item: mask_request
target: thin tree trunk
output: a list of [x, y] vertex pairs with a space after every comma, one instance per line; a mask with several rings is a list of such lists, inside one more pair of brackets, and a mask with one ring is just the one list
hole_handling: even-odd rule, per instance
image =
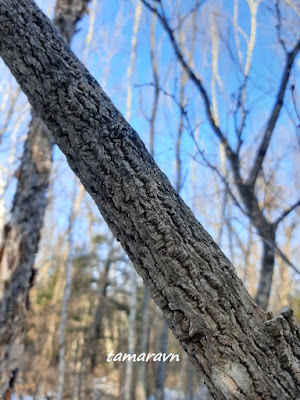
[[[132, 265], [130, 265], [130, 290], [131, 294], [130, 305], [130, 309], [128, 321], [128, 354], [135, 354], [135, 342], [136, 337], [135, 333], [136, 327], [135, 321], [136, 323], [137, 301], [137, 289], [136, 276], [136, 272]], [[124, 384], [123, 397], [124, 400], [129, 400], [132, 398], [131, 394], [133, 371], [133, 361], [128, 361], [126, 365]]]
[[[291, 301], [291, 293], [293, 292], [291, 284], [292, 283], [290, 274], [290, 270], [287, 267], [282, 260], [278, 260], [279, 268], [279, 279], [277, 291], [280, 299], [281, 300], [276, 302], [278, 312], [282, 307], [289, 305]], [[289, 258], [291, 255], [291, 245], [292, 237], [296, 224], [292, 223], [291, 225], [284, 229], [285, 242], [284, 249], [285, 253]]]
[[[12, 208], [10, 221], [5, 225], [3, 237], [0, 247], [0, 395], [7, 383], [7, 367], [12, 345], [23, 323], [24, 314], [29, 305], [29, 291], [34, 283], [36, 272], [33, 266], [39, 243], [42, 226], [47, 203], [47, 194], [52, 161], [52, 154], [53, 140], [50, 131], [39, 117], [37, 112], [33, 111], [32, 118], [20, 166], [16, 174], [18, 182]], [[85, 13], [88, 0], [57, 0], [54, 23], [66, 41], [69, 43], [75, 31], [76, 24]]]
[[275, 255], [275, 249], [274, 245], [275, 241], [275, 229], [271, 229], [271, 231], [268, 237], [263, 244], [263, 248], [262, 265], [261, 267], [259, 284], [255, 300], [257, 304], [259, 304], [266, 311], [268, 306], [272, 285], [273, 275], [274, 271]]
[[[157, 367], [156, 376], [156, 391], [155, 396], [156, 400], [164, 400], [164, 391], [166, 376], [167, 372], [166, 363], [162, 362], [160, 362]], [[161, 333], [160, 345], [161, 343], [160, 351], [162, 354], [167, 353], [168, 346], [169, 328], [167, 321], [164, 318], [163, 322], [162, 335]]]
[[67, 319], [68, 315], [68, 306], [71, 293], [72, 277], [73, 249], [73, 230], [74, 222], [78, 213], [84, 193], [82, 185], [78, 194], [72, 206], [71, 214], [70, 214], [67, 232], [68, 242], [68, 253], [66, 261], [65, 270], [65, 284], [64, 291], [61, 308], [61, 316], [59, 330], [59, 334], [58, 343], [59, 347], [58, 362], [58, 379], [57, 400], [63, 400], [64, 383], [66, 339], [65, 335]]
[[188, 384], [186, 400], [194, 400], [194, 393], [193, 376], [193, 365], [189, 362], [188, 366], [187, 377], [187, 386]]
[[23, 318], [26, 310], [29, 306], [29, 289], [33, 285], [36, 272], [33, 268], [35, 256], [37, 252], [47, 200], [46, 196], [49, 180], [52, 158], [52, 139], [49, 131], [41, 120], [33, 114], [33, 118], [29, 128], [28, 137], [26, 141], [20, 167], [18, 171], [18, 182], [12, 208], [10, 221], [5, 225], [3, 238], [0, 250], [0, 350], [0, 395], [4, 390], [7, 378], [9, 359], [13, 343], [23, 323]]
[[[190, 363], [190, 362], [186, 353], [183, 353], [182, 355], [181, 362], [181, 366], [180, 371], [179, 378], [177, 382], [177, 390], [184, 395], [187, 393], [187, 390], [185, 390], [186, 385], [185, 384], [186, 380], [186, 376], [188, 367], [188, 363]], [[180, 399], [182, 397], [181, 395]]]
[[[147, 353], [148, 351], [149, 334], [150, 314], [150, 297], [149, 290], [144, 286], [144, 291], [142, 309], [142, 323], [141, 338], [140, 353]], [[146, 366], [147, 364], [143, 362], [139, 366], [137, 372], [136, 400], [146, 400], [146, 382], [147, 384]]]
[[50, 22], [32, 1], [2, 0], [0, 4], [0, 54], [15, 76], [32, 105], [36, 108], [55, 136], [55, 140], [67, 157], [69, 164], [94, 199], [112, 231], [120, 242], [149, 289], [152, 297], [160, 307], [170, 327], [197, 369], [201, 371], [208, 386], [215, 399], [297, 399], [300, 390], [298, 345], [300, 338], [300, 330], [293, 318], [291, 309], [285, 309], [279, 318], [268, 320], [268, 315], [256, 305], [244, 288], [232, 265], [175, 191], [148, 152], [136, 132], [132, 129], [101, 88], [58, 35]]
[[113, 261], [113, 257], [115, 250], [113, 246], [113, 240], [110, 244], [111, 247], [108, 253], [107, 259], [104, 265], [103, 270], [101, 273], [99, 289], [98, 294], [98, 303], [95, 310], [93, 321], [93, 325], [91, 335], [91, 347], [89, 351], [91, 362], [91, 370], [93, 371], [97, 363], [98, 356], [97, 347], [97, 343], [101, 336], [103, 332], [103, 319], [105, 315], [106, 309], [106, 299], [108, 283], [109, 270]]

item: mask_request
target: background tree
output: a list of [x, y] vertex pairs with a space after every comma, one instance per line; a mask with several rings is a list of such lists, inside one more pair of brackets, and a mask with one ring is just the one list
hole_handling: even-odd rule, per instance
[[[0, 373], [6, 370], [7, 366], [3, 361], [9, 359], [12, 345], [22, 325], [25, 309], [29, 307], [28, 293], [34, 282], [36, 272], [34, 268], [34, 261], [38, 248], [47, 200], [47, 193], [52, 161], [53, 138], [48, 129], [37, 114], [33, 110], [31, 124], [25, 144], [21, 163], [16, 173], [18, 184], [11, 212], [11, 218], [4, 228], [0, 251], [0, 292], [1, 304], [0, 323], [1, 329], [0, 334], [1, 338], [0, 345]], [[88, 1], [70, 1], [58, 0], [56, 5], [54, 23], [64, 38], [69, 45], [76, 28], [77, 23], [85, 13]], [[7, 382], [5, 374], [3, 380]]]

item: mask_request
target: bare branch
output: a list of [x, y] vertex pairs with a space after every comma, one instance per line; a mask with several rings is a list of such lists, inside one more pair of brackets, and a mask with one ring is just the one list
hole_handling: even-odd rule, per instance
[[141, 0], [142, 2], [151, 12], [156, 14], [168, 35], [172, 45], [174, 51], [180, 63], [187, 74], [191, 80], [197, 87], [202, 97], [204, 104], [206, 113], [210, 124], [214, 132], [219, 139], [223, 144], [229, 159], [237, 166], [236, 159], [236, 155], [229, 144], [229, 143], [225, 136], [216, 122], [212, 113], [211, 107], [211, 103], [207, 92], [200, 78], [197, 74], [191, 67], [185, 59], [175, 37], [174, 32], [169, 23], [164, 12], [162, 2], [160, 2], [160, 5], [162, 12], [159, 12], [157, 8], [152, 6], [147, 0]]
[[152, 110], [151, 115], [149, 119], [150, 127], [150, 152], [153, 157], [154, 155], [154, 145], [155, 125], [155, 121], [157, 113], [159, 98], [160, 91], [159, 90], [159, 79], [158, 66], [155, 57], [155, 34], [156, 20], [156, 16], [154, 13], [153, 16], [151, 26], [151, 30], [150, 53], [151, 63], [152, 69], [152, 73], [154, 81], [154, 93]]
[[294, 4], [293, 1], [289, 0], [285, 0], [285, 1], [298, 16], [300, 16], [299, 3], [297, 8], [297, 4]]
[[[220, 179], [224, 184], [228, 192], [234, 203], [240, 210], [244, 214], [249, 217], [249, 213], [243, 208], [231, 189], [228, 181], [226, 177], [221, 173], [217, 167], [209, 162], [205, 155], [203, 150], [199, 146], [194, 134], [194, 130], [191, 126], [187, 112], [186, 107], [181, 104], [176, 98], [174, 94], [171, 94], [158, 86], [159, 91], [163, 93], [166, 96], [170, 97], [175, 103], [178, 107], [187, 124], [187, 128], [188, 132], [192, 139], [196, 147], [198, 153], [199, 153], [205, 164], [208, 167], [216, 173]], [[154, 86], [156, 89], [156, 86], [153, 82], [148, 84], [139, 84], [134, 86], [138, 87], [149, 86]]]
[[278, 256], [289, 266], [299, 275], [300, 275], [300, 271], [297, 268], [289, 259], [281, 250], [275, 242], [275, 250]]
[[300, 199], [298, 199], [295, 203], [288, 208], [275, 220], [274, 225], [277, 227], [280, 222], [286, 217], [294, 210], [300, 205]]
[[282, 47], [286, 55], [288, 53], [285, 41], [283, 40], [281, 30], [282, 22], [282, 18], [280, 9], [279, 4], [279, 0], [276, 0], [275, 8], [278, 22], [276, 26], [278, 40]]
[[257, 151], [247, 182], [247, 184], [253, 187], [256, 181], [258, 175], [263, 163], [270, 141], [282, 107], [285, 93], [290, 76], [293, 64], [296, 57], [300, 49], [300, 39], [292, 51], [287, 54], [286, 63], [280, 85], [275, 104], [272, 111], [266, 126], [265, 131], [262, 142], [260, 146]]
[[181, 27], [185, 21], [187, 19], [192, 15], [194, 15], [196, 11], [204, 5], [207, 0], [200, 0], [202, 1], [197, 0], [195, 6], [190, 9], [188, 13], [187, 13], [182, 17], [179, 18], [179, 21], [176, 28], [174, 28], [174, 32], [175, 31], [181, 28]]
[[243, 208], [235, 195], [230, 187], [228, 180], [226, 178], [215, 165], [211, 164], [206, 157], [204, 151], [200, 149], [198, 144], [195, 141], [195, 144], [197, 148], [198, 153], [200, 154], [202, 158], [205, 163], [205, 165], [215, 172], [220, 179], [223, 183], [233, 202], [240, 210], [243, 214], [249, 217], [249, 213]]
[[295, 86], [293, 83], [291, 86], [291, 91], [293, 104], [295, 112], [300, 123], [300, 114], [298, 110], [295, 98]]

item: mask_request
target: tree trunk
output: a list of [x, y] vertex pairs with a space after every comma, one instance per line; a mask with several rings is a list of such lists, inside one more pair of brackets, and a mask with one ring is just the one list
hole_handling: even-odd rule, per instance
[[[156, 400], [164, 400], [164, 391], [165, 383], [167, 372], [167, 363], [163, 362], [160, 362], [157, 367], [156, 374], [156, 389], [155, 396]], [[169, 328], [166, 320], [163, 320], [163, 324], [161, 337], [160, 344], [161, 346], [159, 350], [162, 354], [166, 354], [167, 352], [168, 346]]]
[[[149, 336], [150, 314], [150, 296], [148, 288], [144, 287], [143, 293], [142, 314], [142, 321], [141, 336], [140, 353], [147, 353], [148, 351]], [[139, 366], [137, 370], [137, 376], [136, 395], [135, 393], [136, 400], [146, 400], [147, 396], [146, 394], [147, 388], [147, 372], [146, 368], [147, 364], [143, 362]]]
[[68, 308], [72, 285], [72, 270], [74, 253], [73, 234], [73, 228], [83, 196], [84, 192], [82, 185], [76, 198], [77, 199], [73, 198], [73, 203], [68, 225], [67, 233], [68, 241], [67, 257], [65, 265], [65, 282], [64, 291], [61, 308], [60, 324], [59, 328], [58, 343], [59, 348], [58, 359], [58, 377], [57, 396], [57, 400], [63, 400], [64, 385], [65, 379], [65, 363], [66, 341], [66, 329], [68, 314]]
[[194, 393], [193, 376], [193, 366], [190, 362], [188, 365], [187, 376], [187, 386], [186, 400], [194, 400]]
[[155, 163], [137, 134], [124, 119], [98, 84], [74, 55], [45, 16], [32, 1], [2, 0], [0, 4], [0, 55], [11, 70], [32, 104], [53, 132], [56, 142], [67, 157], [69, 163], [95, 201], [113, 233], [120, 242], [149, 289], [152, 297], [162, 310], [170, 328], [198, 370], [202, 372], [210, 391], [216, 399], [296, 399], [300, 392], [299, 371], [299, 347], [300, 331], [294, 320], [290, 309], [285, 309], [279, 318], [268, 320], [267, 314], [256, 305], [244, 288], [233, 267], [170, 184], [168, 180]]
[[[131, 270], [130, 271], [130, 290], [131, 294], [130, 301], [130, 309], [128, 321], [128, 354], [134, 354], [136, 346], [135, 347], [136, 337], [136, 324], [137, 302], [137, 284], [136, 277], [137, 279], [136, 272], [131, 264], [130, 266]], [[123, 396], [121, 397], [125, 400], [130, 400], [132, 397], [131, 388], [132, 390], [133, 367], [133, 363], [130, 359], [125, 365], [125, 374]]]
[[273, 276], [275, 260], [275, 229], [271, 228], [270, 233], [267, 240], [263, 242], [263, 250], [262, 263], [261, 267], [259, 284], [255, 300], [264, 310], [267, 310], [271, 292]]
[[29, 289], [33, 284], [36, 272], [33, 268], [35, 256], [37, 252], [47, 201], [46, 195], [48, 187], [52, 158], [52, 136], [42, 121], [33, 114], [33, 118], [29, 130], [20, 166], [17, 172], [18, 183], [12, 206], [10, 221], [5, 225], [0, 250], [0, 373], [0, 394], [6, 390], [8, 369], [15, 368], [9, 361], [13, 343], [22, 325], [25, 312], [29, 305]]
[[109, 282], [109, 273], [111, 265], [114, 260], [114, 254], [116, 250], [114, 246], [114, 241], [113, 236], [108, 244], [110, 248], [100, 276], [98, 294], [98, 302], [94, 312], [93, 321], [93, 325], [90, 334], [89, 342], [90, 344], [87, 350], [90, 358], [91, 371], [93, 371], [97, 364], [98, 359], [99, 339], [104, 336], [103, 321], [106, 311], [106, 303], [107, 289]]

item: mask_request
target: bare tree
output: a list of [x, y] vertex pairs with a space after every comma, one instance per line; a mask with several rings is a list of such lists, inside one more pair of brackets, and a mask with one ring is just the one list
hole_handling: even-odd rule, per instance
[[137, 134], [129, 125], [98, 84], [74, 55], [48, 20], [33, 1], [3, 0], [0, 4], [0, 55], [11, 70], [32, 104], [53, 132], [56, 142], [65, 154], [71, 167], [95, 201], [113, 233], [120, 242], [150, 291], [152, 297], [162, 310], [168, 324], [197, 369], [201, 371], [210, 390], [216, 399], [266, 398], [281, 399], [296, 399], [299, 394], [299, 354], [298, 347], [300, 331], [292, 316], [292, 311], [287, 307], [279, 318], [272, 318], [257, 306], [244, 288], [231, 264], [179, 196], [155, 163]]
[[[237, 199], [232, 190], [229, 191], [235, 202], [244, 212], [258, 232], [263, 244], [263, 250], [259, 283], [255, 301], [266, 311], [270, 298], [276, 251], [290, 265], [299, 272], [284, 256], [276, 244], [276, 234], [279, 224], [293, 211], [300, 205], [300, 199], [297, 200], [273, 220], [269, 219], [260, 205], [256, 189], [258, 177], [262, 172], [263, 164], [282, 108], [285, 95], [287, 91], [293, 65], [300, 48], [299, 39], [289, 51], [284, 43], [285, 63], [274, 104], [265, 126], [261, 142], [256, 151], [252, 165], [246, 177], [244, 177], [241, 168], [241, 151], [243, 143], [243, 134], [246, 122], [247, 112], [245, 108], [246, 92], [256, 36], [256, 15], [261, 0], [247, 0], [251, 16], [251, 23], [247, 54], [245, 65], [242, 65], [239, 48], [239, 43], [237, 42], [238, 53], [243, 73], [243, 80], [238, 92], [235, 114], [235, 121], [236, 147], [231, 145], [218, 119], [216, 99], [214, 95], [214, 80], [212, 86], [212, 101], [202, 79], [186, 57], [176, 34], [176, 30], [171, 26], [164, 7], [163, 1], [153, 2], [141, 0], [146, 7], [158, 17], [169, 38], [178, 61], [199, 92], [204, 104], [205, 112], [213, 133], [223, 147], [233, 175], [234, 183], [241, 200]], [[216, 171], [229, 190], [228, 179], [214, 166], [210, 165], [202, 152], [200, 152], [209, 166]], [[193, 12], [197, 11], [202, 2], [197, 0]], [[239, 29], [235, 18], [235, 30]], [[213, 57], [214, 69], [217, 58]], [[235, 1], [235, 11], [239, 2]], [[216, 77], [216, 68], [212, 74]]]

